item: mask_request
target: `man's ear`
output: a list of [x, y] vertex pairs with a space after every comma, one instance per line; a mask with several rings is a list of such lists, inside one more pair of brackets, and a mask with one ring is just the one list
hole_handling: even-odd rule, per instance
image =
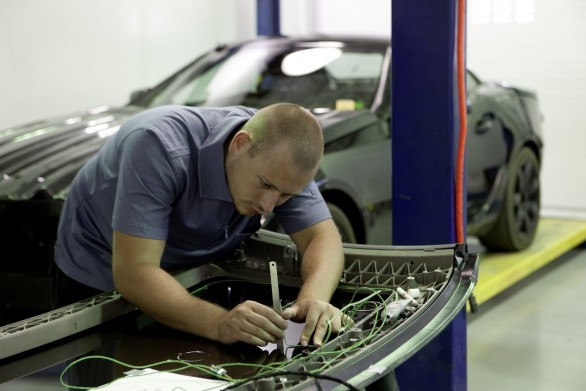
[[244, 150], [250, 147], [251, 135], [246, 131], [240, 129], [233, 137], [230, 143], [230, 149], [234, 152], [238, 152], [244, 149]]

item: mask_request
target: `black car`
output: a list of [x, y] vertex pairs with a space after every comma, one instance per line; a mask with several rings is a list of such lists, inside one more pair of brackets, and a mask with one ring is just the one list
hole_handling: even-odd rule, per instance
[[[343, 39], [332, 37], [293, 38], [271, 37], [228, 46], [220, 46], [204, 54], [153, 88], [133, 93], [129, 103], [122, 107], [102, 107], [69, 116], [34, 122], [0, 131], [0, 235], [3, 251], [1, 286], [16, 284], [9, 272], [18, 273], [26, 262], [28, 272], [45, 272], [52, 261], [56, 227], [62, 204], [74, 175], [128, 117], [150, 107], [168, 104], [203, 106], [245, 105], [258, 108], [277, 102], [292, 102], [311, 109], [322, 124], [325, 141], [325, 155], [316, 179], [345, 241], [372, 244], [389, 244], [391, 236], [391, 141], [390, 78], [391, 50], [388, 41], [373, 39]], [[540, 213], [540, 165], [542, 157], [541, 117], [535, 93], [502, 83], [485, 82], [469, 71], [467, 77], [468, 112], [467, 179], [468, 234], [477, 236], [487, 248], [503, 250], [522, 250], [533, 240]]]

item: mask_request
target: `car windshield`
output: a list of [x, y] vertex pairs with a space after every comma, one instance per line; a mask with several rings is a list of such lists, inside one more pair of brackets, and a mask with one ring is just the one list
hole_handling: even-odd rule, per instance
[[384, 53], [370, 52], [334, 47], [300, 47], [249, 46], [245, 45], [237, 50], [225, 50], [221, 52], [213, 52], [199, 59], [160, 85], [149, 91], [133, 103], [149, 107], [159, 106], [165, 104], [177, 104], [195, 106], [218, 106], [241, 105], [260, 108], [276, 102], [292, 102], [316, 111], [343, 110], [352, 110], [370, 107], [376, 95], [383, 63]]

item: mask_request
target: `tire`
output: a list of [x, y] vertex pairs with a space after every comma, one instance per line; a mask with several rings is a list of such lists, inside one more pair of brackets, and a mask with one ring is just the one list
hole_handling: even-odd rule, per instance
[[347, 216], [339, 207], [334, 204], [328, 202], [327, 205], [330, 211], [333, 220], [340, 234], [343, 243], [357, 243], [356, 237], [351, 223]]
[[536, 232], [540, 211], [540, 165], [536, 155], [529, 147], [523, 147], [514, 159], [510, 167], [510, 174], [508, 178], [502, 206], [495, 224], [489, 233], [479, 238], [482, 244], [490, 250], [511, 251], [519, 251], [528, 247], [532, 242]]

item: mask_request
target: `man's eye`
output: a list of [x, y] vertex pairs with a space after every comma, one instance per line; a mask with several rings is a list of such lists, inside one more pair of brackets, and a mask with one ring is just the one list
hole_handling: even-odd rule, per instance
[[270, 183], [262, 182], [262, 186], [265, 188], [272, 188], [272, 185], [268, 184]]

